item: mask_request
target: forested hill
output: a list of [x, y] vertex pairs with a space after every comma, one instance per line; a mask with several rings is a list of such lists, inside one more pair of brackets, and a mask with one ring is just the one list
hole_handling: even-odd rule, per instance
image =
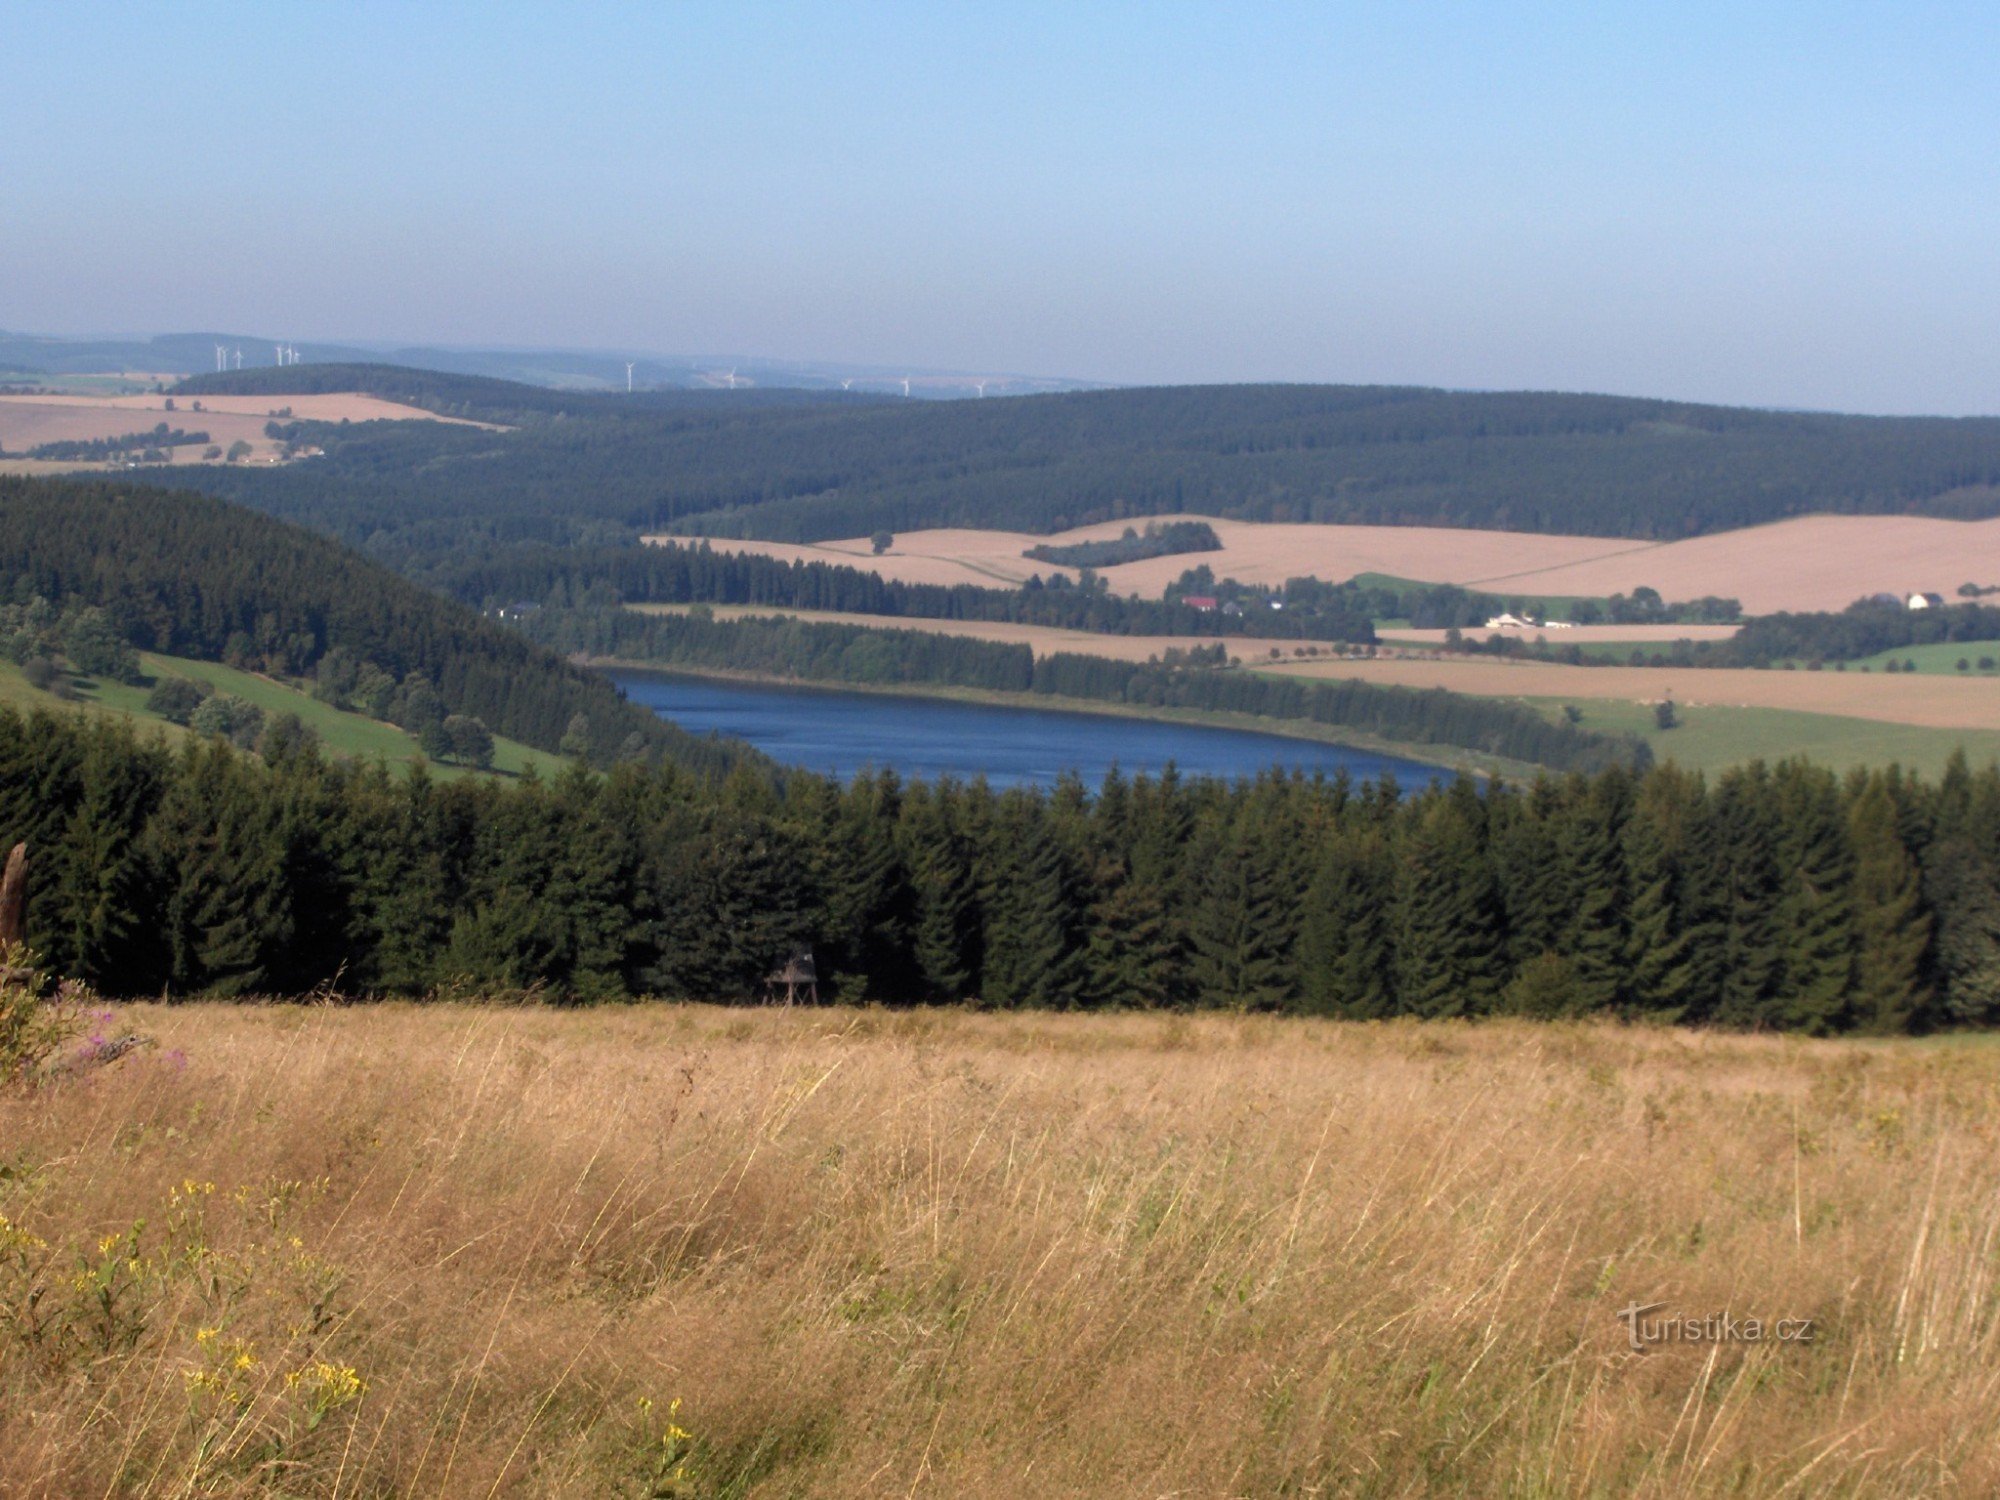
[[231, 664], [294, 678], [371, 671], [388, 675], [407, 690], [433, 693], [444, 711], [478, 718], [496, 732], [544, 750], [583, 754], [596, 763], [665, 757], [706, 769], [723, 770], [751, 752], [695, 738], [628, 702], [608, 683], [450, 599], [434, 595], [324, 538], [211, 498], [110, 482], [91, 483], [0, 477], [0, 603], [101, 607], [128, 643], [141, 649]]
[[1152, 388], [940, 403], [753, 391], [590, 396], [384, 367], [296, 366], [198, 377], [187, 393], [251, 390], [274, 395], [346, 383], [448, 412], [509, 422], [507, 433], [432, 424], [300, 425], [327, 456], [279, 470], [205, 469], [190, 482], [341, 535], [400, 566], [483, 542], [621, 542], [655, 530], [812, 540], [946, 524], [1042, 531], [1124, 516], [1184, 511], [1250, 519], [1456, 525], [1665, 539], [1818, 512], [2000, 515], [2000, 419], [1883, 418], [1759, 411], [1602, 396], [1370, 387], [1258, 386]]

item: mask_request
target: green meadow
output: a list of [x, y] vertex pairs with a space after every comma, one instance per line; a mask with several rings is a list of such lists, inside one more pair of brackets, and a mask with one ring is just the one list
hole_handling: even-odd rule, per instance
[[[141, 653], [142, 668], [150, 678], [178, 677], [201, 682], [253, 704], [270, 716], [291, 712], [318, 735], [324, 751], [333, 756], [405, 765], [423, 758], [415, 737], [399, 727], [326, 704], [299, 687], [216, 663]], [[136, 686], [97, 679], [71, 680], [77, 696], [65, 700], [29, 684], [15, 664], [0, 658], [0, 702], [23, 710], [72, 708], [125, 715], [137, 722], [158, 728], [174, 741], [185, 738], [190, 732], [145, 707], [152, 684]], [[562, 769], [562, 757], [495, 735], [493, 771], [516, 776], [531, 768], [544, 777]], [[433, 768], [440, 775], [473, 774], [465, 768], [435, 763]]]

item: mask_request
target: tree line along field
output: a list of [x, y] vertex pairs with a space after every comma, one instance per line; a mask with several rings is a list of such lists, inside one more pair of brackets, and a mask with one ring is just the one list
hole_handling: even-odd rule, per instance
[[[1275, 524], [1204, 517], [1223, 544], [1218, 552], [1157, 557], [1098, 569], [1118, 592], [1155, 598], [1193, 562], [1206, 563], [1218, 577], [1271, 588], [1308, 575], [1332, 583], [1371, 573], [1430, 583], [1453, 583], [1488, 593], [1600, 598], [1649, 586], [1671, 599], [1719, 596], [1739, 599], [1748, 613], [1837, 610], [1868, 594], [1934, 591], [1949, 595], [1985, 557], [2000, 556], [2000, 521], [1952, 521], [1910, 516], [1806, 516], [1693, 538], [1654, 543], [1607, 537], [1413, 526]], [[779, 558], [837, 562], [910, 583], [1020, 584], [1034, 574], [1077, 572], [1025, 556], [1037, 544], [1065, 545], [1115, 538], [1125, 526], [1166, 521], [1162, 516], [1089, 525], [1048, 539], [1018, 532], [953, 529], [906, 531], [881, 555], [866, 536], [807, 544], [715, 537], [712, 546]]]
[[[1996, 1078], [1983, 1042], [1818, 1042], [1611, 1026], [1290, 1021], [1238, 1016], [1046, 1016], [653, 1007], [320, 1006], [119, 1007], [105, 1024], [156, 1039], [124, 1063], [30, 1094], [0, 1092], [0, 1301], [36, 1314], [0, 1322], [0, 1491], [151, 1496], [263, 1492], [517, 1496], [878, 1494], [1114, 1497], [1170, 1494], [1910, 1496], [2000, 1489], [1999, 1323], [1991, 1244], [2000, 1227]], [[1735, 1337], [1630, 1344], [1628, 1308], [1651, 1320], [1732, 1318]]]
[[602, 777], [577, 764], [552, 781], [435, 780], [321, 757], [308, 746], [254, 760], [215, 740], [172, 751], [119, 724], [0, 712], [0, 845], [36, 851], [26, 930], [49, 972], [119, 995], [305, 993], [336, 982], [368, 995], [519, 992], [578, 1002], [644, 994], [703, 1000], [756, 1000], [772, 971], [809, 945], [829, 994], [903, 1004], [974, 1003], [1006, 1009], [1241, 1009], [1351, 1017], [1598, 1014], [1813, 1032], [1893, 1033], [1991, 1025], [2000, 1014], [2000, 768], [1953, 763], [1935, 783], [1895, 768], [1843, 777], [1797, 760], [1704, 778], [1670, 766], [1637, 775], [1621, 768], [1483, 791], [1468, 780], [1416, 788], [1269, 773], [1250, 782], [1112, 776], [1093, 794], [1072, 778], [1048, 792], [865, 775], [850, 782], [623, 765]]
[[[1112, 635], [996, 621], [943, 620], [745, 606], [639, 605], [633, 611], [664, 618], [705, 610], [720, 622], [798, 621], [801, 625], [872, 630], [885, 650], [900, 632], [1029, 649], [1038, 663], [1064, 656], [1133, 664], [1189, 652], [1216, 653], [1259, 675], [1328, 682], [1356, 681], [1528, 703], [1563, 723], [1574, 708], [1582, 727], [1615, 736], [1633, 735], [1648, 745], [1654, 758], [1708, 771], [1801, 753], [1839, 769], [1896, 763], [1936, 776], [1959, 750], [1982, 764], [2000, 757], [2000, 702], [1989, 681], [1932, 686], [1883, 670], [1768, 671], [1612, 666], [1589, 667], [1434, 655], [1442, 639], [1407, 643], [1392, 635], [1372, 658], [1320, 643], [1250, 637], [1164, 637]], [[730, 656], [730, 671], [782, 680], [827, 680], [913, 692], [954, 692], [945, 673], [924, 677], [867, 669], [868, 652], [842, 658], [829, 676], [804, 656], [765, 663], [747, 643]], [[634, 657], [626, 664], [712, 671], [718, 664], [684, 652], [669, 658]], [[1616, 659], [1633, 649], [1633, 633], [1654, 627], [1600, 627], [1624, 638], [1602, 648]], [[1662, 730], [1654, 709], [1666, 697], [1677, 704], [1676, 727]], [[1436, 748], [1404, 741], [1399, 752], [1425, 758]], [[1967, 648], [1954, 644], [1910, 650], [1948, 653], [1952, 662]], [[1313, 732], [1303, 721], [1270, 720], [1290, 731]], [[553, 619], [534, 628], [548, 634], [573, 628]], [[621, 658], [621, 650], [600, 644], [588, 648], [607, 658]], [[1681, 635], [1698, 634], [1702, 627], [1659, 627]]]

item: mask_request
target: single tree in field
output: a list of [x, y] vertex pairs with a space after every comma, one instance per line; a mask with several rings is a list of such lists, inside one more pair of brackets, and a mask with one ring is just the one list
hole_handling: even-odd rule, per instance
[[442, 727], [453, 758], [465, 764], [485, 769], [491, 767], [494, 751], [493, 736], [483, 721], [473, 716], [454, 714], [445, 717]]
[[1654, 717], [1657, 728], [1663, 731], [1675, 728], [1679, 723], [1676, 705], [1671, 698], [1665, 698], [1654, 705]]
[[885, 554], [894, 543], [894, 534], [886, 530], [878, 530], [871, 536], [871, 545], [874, 554], [878, 556]]

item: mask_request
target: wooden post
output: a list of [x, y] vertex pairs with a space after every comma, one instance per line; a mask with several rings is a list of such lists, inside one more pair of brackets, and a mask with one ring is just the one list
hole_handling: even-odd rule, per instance
[[0, 951], [25, 944], [27, 852], [25, 842], [14, 846], [6, 862], [4, 876], [0, 876]]

